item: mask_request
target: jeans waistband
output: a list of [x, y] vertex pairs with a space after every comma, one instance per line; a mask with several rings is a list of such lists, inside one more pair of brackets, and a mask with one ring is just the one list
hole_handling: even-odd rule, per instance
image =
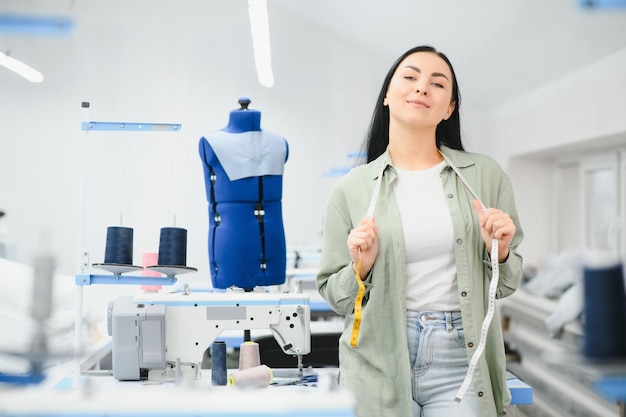
[[423, 326], [439, 326], [454, 327], [462, 325], [462, 317], [460, 311], [423, 311], [407, 310], [407, 319], [410, 321], [418, 321]]

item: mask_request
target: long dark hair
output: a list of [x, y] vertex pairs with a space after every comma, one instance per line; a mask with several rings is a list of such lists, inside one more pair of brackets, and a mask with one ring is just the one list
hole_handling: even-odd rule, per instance
[[460, 93], [456, 76], [453, 68], [449, 60], [446, 55], [438, 51], [433, 46], [419, 46], [410, 49], [398, 58], [390, 68], [385, 78], [376, 103], [368, 131], [362, 146], [363, 153], [367, 158], [367, 162], [373, 161], [385, 151], [389, 143], [389, 120], [390, 122], [389, 107], [382, 105], [392, 78], [397, 68], [406, 57], [417, 52], [431, 52], [436, 54], [446, 62], [450, 69], [453, 77], [452, 100], [455, 104], [452, 114], [447, 120], [442, 120], [436, 128], [436, 144], [438, 148], [442, 145], [459, 150], [465, 150], [461, 140], [459, 111], [460, 107]]

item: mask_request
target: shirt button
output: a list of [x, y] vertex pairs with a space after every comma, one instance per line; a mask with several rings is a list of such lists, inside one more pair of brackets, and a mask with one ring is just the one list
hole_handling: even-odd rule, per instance
[[467, 292], [464, 291], [461, 293], [462, 297], [466, 297], [467, 296]]
[[481, 391], [479, 392], [478, 393], [477, 395], [480, 397], [483, 397], [484, 393]]
[[448, 193], [447, 196], [447, 198], [451, 199], [452, 197], [453, 199], [453, 194], [452, 193]]
[[456, 241], [458, 245], [462, 245], [463, 241], [463, 240], [459, 238], [459, 239], [456, 240]]
[[472, 342], [470, 342], [467, 344], [469, 348], [472, 348], [474, 345], [474, 343]]

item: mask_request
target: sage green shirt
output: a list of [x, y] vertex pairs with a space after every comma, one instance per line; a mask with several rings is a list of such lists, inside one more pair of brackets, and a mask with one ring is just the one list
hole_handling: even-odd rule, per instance
[[[317, 278], [317, 289], [334, 311], [345, 316], [345, 329], [339, 341], [340, 384], [354, 393], [358, 417], [412, 417], [411, 380], [406, 331], [406, 274], [404, 236], [392, 184], [397, 175], [389, 156], [386, 152], [371, 163], [354, 168], [334, 184], [329, 194], [325, 213], [321, 262]], [[468, 359], [472, 357], [479, 343], [481, 326], [488, 308], [488, 289], [492, 274], [488, 250], [481, 236], [478, 220], [473, 203], [474, 197], [453, 170], [446, 165], [440, 175], [452, 218], [454, 235], [454, 253]], [[516, 290], [522, 276], [522, 258], [516, 251], [523, 237], [510, 180], [497, 163], [489, 157], [442, 147], [442, 151], [459, 170], [486, 206], [500, 209], [510, 215], [517, 228], [507, 260], [499, 266], [498, 298], [509, 296]], [[489, 329], [486, 347], [473, 375], [473, 385], [481, 403], [481, 417], [493, 417], [502, 415], [511, 398], [506, 382], [506, 366], [501, 324], [496, 310]], [[350, 347], [350, 339], [353, 325], [355, 300], [358, 288], [346, 242], [348, 235], [365, 217], [382, 165], [385, 169], [375, 210], [375, 221], [378, 228], [379, 252], [375, 262], [364, 282], [366, 288], [357, 348]]]

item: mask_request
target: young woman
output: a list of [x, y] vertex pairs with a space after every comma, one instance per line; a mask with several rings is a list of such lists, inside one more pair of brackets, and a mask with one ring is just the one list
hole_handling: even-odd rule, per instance
[[[346, 316], [346, 328], [339, 341], [340, 384], [354, 392], [358, 417], [442, 417], [459, 416], [494, 417], [503, 415], [510, 399], [505, 377], [506, 367], [502, 334], [497, 312], [490, 308], [490, 298], [502, 298], [514, 293], [522, 276], [522, 258], [516, 250], [522, 239], [511, 182], [497, 163], [487, 156], [465, 152], [461, 141], [459, 116], [460, 96], [454, 71], [447, 57], [428, 45], [407, 50], [393, 65], [384, 80], [364, 146], [368, 163], [356, 167], [334, 184], [328, 198], [324, 221], [322, 257], [317, 282], [319, 292], [336, 312]], [[481, 341], [482, 323], [490, 327]], [[477, 351], [476, 364], [470, 362]]]

